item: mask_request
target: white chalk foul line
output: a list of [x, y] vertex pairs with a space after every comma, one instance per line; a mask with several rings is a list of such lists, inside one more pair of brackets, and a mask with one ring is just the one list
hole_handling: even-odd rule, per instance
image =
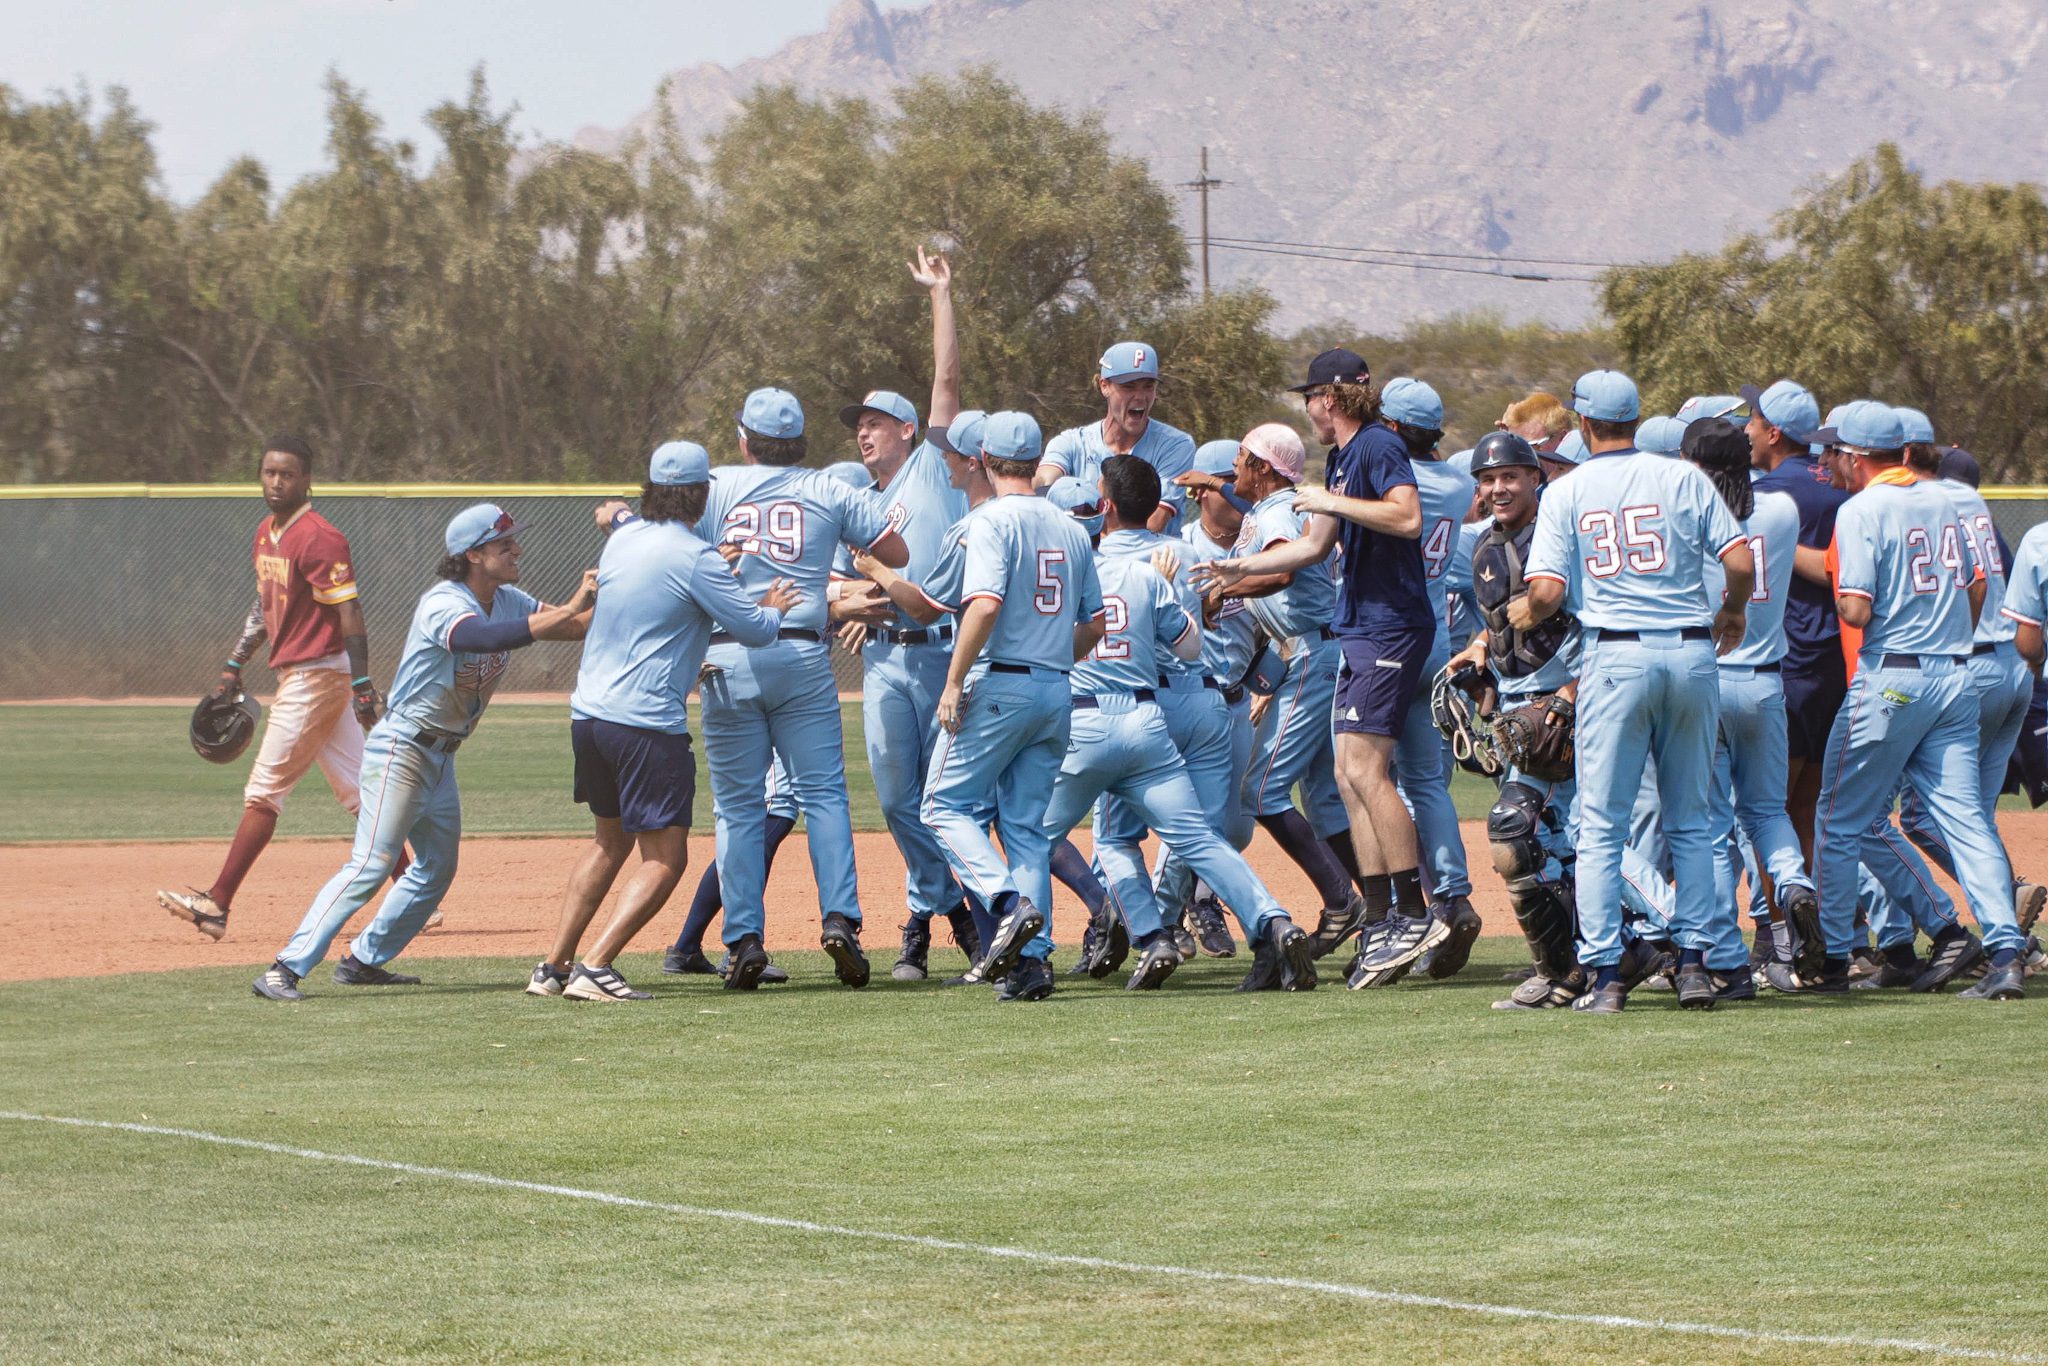
[[2047, 1356], [1918, 1340], [1800, 1333], [1618, 1315], [1579, 1313], [1494, 1304], [1312, 1280], [1118, 1260], [827, 1224], [795, 1218], [642, 1199], [613, 1193], [299, 1147], [182, 1128], [0, 1110], [0, 1120], [45, 1124], [181, 1139], [314, 1161], [340, 1164], [697, 1218], [1045, 1265], [1287, 1290], [1381, 1304], [1442, 1310], [1500, 1318], [1680, 1334], [1767, 1344], [1895, 1351], [1944, 1358], [2020, 1363], [2048, 1363]]

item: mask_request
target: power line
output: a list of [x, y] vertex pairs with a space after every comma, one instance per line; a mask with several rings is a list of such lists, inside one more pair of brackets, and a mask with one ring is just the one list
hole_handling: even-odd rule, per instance
[[1472, 260], [1501, 263], [1566, 266], [1603, 269], [1628, 268], [1639, 263], [1632, 263], [1563, 258], [1546, 258], [1361, 246], [1346, 246], [1323, 243], [1289, 241], [1277, 239], [1254, 239], [1217, 236], [1215, 242], [1245, 245], [1303, 248], [1323, 251], [1346, 252], [1452, 260]]
[[1484, 270], [1473, 267], [1436, 264], [1410, 260], [1374, 260], [1355, 256], [1251, 245], [1218, 239], [1212, 244], [1219, 249], [1302, 259], [1443, 273], [1458, 273], [1499, 280], [1553, 283], [1599, 283], [1598, 277], [1552, 275], [1515, 271]]
[[1203, 298], [1208, 300], [1211, 291], [1209, 211], [1210, 190], [1226, 183], [1209, 175], [1208, 148], [1205, 144], [1200, 152], [1200, 174], [1196, 180], [1182, 183], [1178, 188], [1193, 189], [1199, 194], [1200, 203], [1201, 251]]

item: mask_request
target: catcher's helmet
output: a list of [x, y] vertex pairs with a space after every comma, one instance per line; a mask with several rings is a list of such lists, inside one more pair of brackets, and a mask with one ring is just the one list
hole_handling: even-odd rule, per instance
[[1471, 473], [1475, 476], [1488, 469], [1518, 467], [1541, 471], [1542, 467], [1534, 449], [1527, 440], [1511, 432], [1497, 431], [1482, 438], [1473, 449]]
[[224, 696], [209, 695], [201, 700], [193, 711], [189, 726], [189, 737], [195, 751], [207, 761], [223, 764], [232, 762], [247, 748], [256, 731], [262, 712], [260, 703], [240, 692]]
[[1447, 665], [1433, 678], [1430, 696], [1432, 722], [1451, 746], [1455, 761], [1467, 771], [1481, 776], [1494, 777], [1502, 772], [1502, 766], [1494, 750], [1491, 725], [1480, 713], [1467, 687], [1488, 676], [1484, 674], [1457, 672]]

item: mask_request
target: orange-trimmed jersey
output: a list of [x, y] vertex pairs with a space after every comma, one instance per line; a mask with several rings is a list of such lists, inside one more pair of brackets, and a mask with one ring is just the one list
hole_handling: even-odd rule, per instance
[[274, 528], [272, 518], [266, 514], [255, 531], [253, 555], [260, 600], [269, 641], [269, 665], [276, 671], [343, 654], [344, 644], [337, 606], [359, 597], [346, 538], [308, 504], [295, 513], [281, 531]]

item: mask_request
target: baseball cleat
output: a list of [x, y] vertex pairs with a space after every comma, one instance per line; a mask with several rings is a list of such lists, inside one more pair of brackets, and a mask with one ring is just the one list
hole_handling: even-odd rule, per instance
[[1043, 959], [1025, 956], [1018, 959], [1013, 969], [1003, 977], [997, 988], [996, 999], [1000, 1002], [1036, 1002], [1045, 1000], [1052, 994], [1054, 987], [1054, 974], [1048, 962]]
[[1718, 1003], [1719, 995], [1716, 985], [1703, 963], [1688, 963], [1677, 970], [1675, 988], [1679, 1004], [1683, 1009], [1710, 1010]]
[[1195, 958], [1199, 947], [1195, 936], [1189, 926], [1187, 918], [1187, 911], [1185, 907], [1165, 926], [1171, 936], [1176, 948], [1181, 954], [1184, 960]]
[[2021, 954], [2025, 975], [2031, 976], [2048, 966], [2048, 948], [2044, 948], [2042, 942], [2038, 936], [2031, 934], [2027, 938]]
[[558, 997], [562, 995], [570, 974], [544, 958], [536, 965], [524, 990], [527, 994], [544, 997]]
[[1196, 943], [1201, 953], [1209, 957], [1222, 958], [1234, 957], [1237, 951], [1236, 943], [1225, 922], [1220, 901], [1212, 896], [1197, 899], [1192, 905], [1190, 912]]
[[981, 945], [978, 930], [969, 908], [963, 904], [954, 907], [944, 914], [951, 929], [954, 942], [963, 952], [971, 964], [979, 955]]
[[1279, 964], [1281, 989], [1288, 991], [1312, 991], [1319, 984], [1312, 938], [1285, 916], [1275, 914], [1263, 929]]
[[1654, 941], [1632, 940], [1625, 945], [1619, 968], [1625, 994], [1634, 990], [1656, 975], [1674, 972], [1676, 968], [1676, 954]]
[[1798, 977], [1798, 992], [1802, 995], [1847, 995], [1851, 989], [1851, 978], [1847, 959], [1824, 959], [1822, 972], [1814, 977]]
[[2017, 959], [2001, 967], [1993, 967], [1980, 982], [1958, 993], [1958, 999], [1973, 1000], [2015, 1000], [2024, 998], [2024, 972], [2021, 960]]
[[832, 912], [824, 918], [821, 933], [821, 946], [832, 960], [838, 980], [847, 987], [857, 989], [864, 987], [870, 981], [870, 965], [859, 944], [860, 923], [839, 912]]
[[588, 1001], [630, 1001], [651, 999], [651, 993], [634, 989], [610, 966], [594, 967], [579, 962], [574, 966], [562, 991], [564, 998]]
[[441, 928], [445, 919], [443, 911], [437, 907], [429, 916], [422, 926], [423, 930], [429, 930]]
[[193, 925], [200, 933], [217, 942], [224, 936], [228, 911], [217, 904], [208, 892], [192, 889], [183, 893], [161, 890], [156, 893], [158, 903], [176, 917]]
[[999, 920], [991, 942], [986, 948], [983, 958], [968, 969], [965, 978], [969, 984], [1006, 978], [1017, 965], [1024, 946], [1044, 928], [1045, 917], [1021, 895], [1015, 895], [1007, 911]]
[[2048, 908], [2048, 886], [2030, 883], [2023, 880], [2015, 885], [2015, 912], [2021, 931], [2031, 934], [2044, 908]]
[[1251, 969], [1234, 990], [1240, 992], [1277, 991], [1282, 989], [1282, 970], [1279, 955], [1262, 937], [1259, 942], [1252, 944], [1253, 954]]
[[1782, 890], [1780, 905], [1790, 929], [1793, 969], [1803, 977], [1818, 975], [1825, 955], [1825, 938], [1821, 927], [1816, 893], [1811, 888], [1794, 885]]
[[1909, 986], [1914, 993], [1928, 993], [1942, 990], [1955, 976], [1984, 958], [1981, 940], [1958, 925], [1949, 925], [1934, 938], [1924, 970]]
[[758, 935], [748, 933], [731, 946], [727, 956], [730, 964], [724, 983], [726, 990], [751, 991], [756, 988], [769, 964], [769, 960]]
[[416, 976], [391, 972], [381, 967], [362, 963], [347, 953], [334, 969], [333, 980], [337, 985], [366, 986], [386, 986], [419, 985], [421, 979]]
[[1771, 961], [1763, 964], [1753, 975], [1756, 985], [1785, 993], [1796, 993], [1803, 989], [1801, 981], [1788, 962]]
[[1427, 955], [1427, 961], [1417, 964], [1425, 974], [1434, 980], [1443, 980], [1455, 975], [1467, 965], [1472, 947], [1482, 930], [1481, 919], [1466, 896], [1455, 896], [1437, 909], [1448, 928], [1447, 938]]
[[1353, 892], [1342, 907], [1322, 909], [1319, 922], [1311, 937], [1314, 956], [1319, 959], [1333, 953], [1343, 942], [1364, 927], [1366, 910], [1363, 895]]
[[1612, 982], [1605, 986], [1592, 988], [1572, 1001], [1571, 1008], [1580, 1013], [1607, 1015], [1622, 1013], [1628, 992], [1620, 982]]
[[1852, 979], [1850, 985], [1852, 989], [1867, 990], [1910, 987], [1926, 969], [1926, 964], [1916, 959], [1910, 964], [1896, 963], [1888, 957], [1881, 961], [1876, 970], [1868, 975]]
[[1568, 1007], [1584, 990], [1583, 974], [1574, 973], [1571, 977], [1556, 982], [1536, 974], [1518, 983], [1508, 998], [1491, 1002], [1492, 1009], [1506, 1011], [1555, 1009]]
[[1754, 974], [1748, 967], [1724, 971], [1710, 970], [1717, 1002], [1724, 1003], [1754, 1001], [1757, 997], [1757, 987]]
[[891, 969], [892, 980], [908, 982], [928, 979], [928, 958], [931, 941], [930, 922], [913, 914], [901, 927], [901, 947], [898, 959]]
[[1881, 963], [1881, 957], [1867, 945], [1860, 945], [1853, 949], [1848, 960], [1847, 973], [1851, 981], [1876, 973]]
[[[1368, 976], [1383, 973], [1390, 969], [1412, 965], [1423, 953], [1445, 941], [1450, 936], [1450, 927], [1446, 922], [1429, 915], [1419, 918], [1412, 918], [1396, 913], [1388, 917], [1385, 936], [1367, 945], [1359, 964], [1359, 974]], [[1357, 990], [1362, 985], [1354, 975], [1351, 985]]]
[[301, 977], [280, 962], [275, 962], [252, 983], [252, 994], [278, 1001], [299, 1001], [305, 998], [298, 988]]
[[1143, 950], [1138, 964], [1125, 986], [1128, 991], [1155, 991], [1184, 961], [1171, 934], [1162, 932]]
[[[786, 983], [790, 980], [789, 975], [785, 970], [774, 964], [771, 958], [762, 970], [758, 979], [759, 985], [777, 985]], [[732, 956], [731, 950], [727, 950], [714, 971], [723, 979], [730, 975]]]
[[1092, 918], [1084, 939], [1082, 954], [1072, 971], [1099, 980], [1107, 977], [1119, 969], [1128, 957], [1131, 948], [1127, 927], [1118, 913], [1112, 908], [1105, 907], [1099, 922]]
[[721, 969], [711, 963], [700, 947], [682, 950], [672, 947], [665, 952], [661, 968], [664, 973], [674, 975], [721, 975]]

